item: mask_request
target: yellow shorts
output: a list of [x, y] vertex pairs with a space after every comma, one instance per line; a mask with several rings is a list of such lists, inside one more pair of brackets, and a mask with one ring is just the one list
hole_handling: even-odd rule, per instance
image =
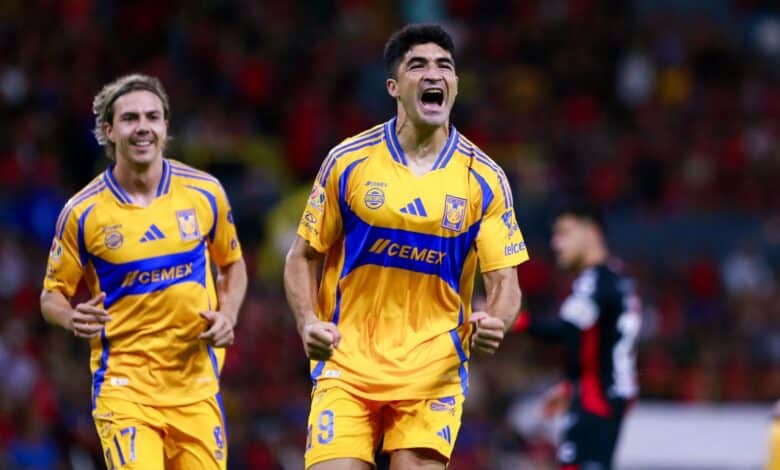
[[770, 428], [770, 440], [769, 444], [770, 454], [766, 469], [769, 470], [780, 470], [780, 417], [775, 417]]
[[383, 436], [382, 451], [389, 452], [400, 449], [419, 448], [433, 449], [449, 461], [461, 423], [463, 396], [445, 397], [438, 399], [427, 399], [381, 402], [358, 397], [340, 388], [316, 389], [312, 395], [312, 402], [308, 425], [305, 459], [306, 468], [323, 461], [342, 458], [355, 458], [374, 464], [374, 456], [379, 440]]
[[97, 397], [93, 417], [103, 450], [107, 469], [176, 470], [206, 469], [223, 470], [227, 468], [227, 446], [224, 416], [219, 395], [193, 404], [175, 407], [157, 407], [139, 404], [120, 399]]

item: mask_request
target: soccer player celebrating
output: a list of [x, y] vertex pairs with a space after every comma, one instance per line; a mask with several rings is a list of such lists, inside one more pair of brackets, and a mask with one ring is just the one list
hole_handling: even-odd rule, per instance
[[[397, 116], [335, 146], [322, 163], [285, 265], [285, 288], [311, 368], [313, 388], [305, 458], [307, 469], [368, 469], [374, 464], [374, 452], [380, 441], [393, 469], [443, 469], [449, 460], [460, 425], [463, 401], [468, 392], [468, 363], [471, 349], [495, 353], [518, 311], [521, 298], [514, 267], [529, 258], [514, 213], [509, 185], [502, 169], [449, 123], [449, 117], [458, 89], [451, 37], [438, 25], [409, 25], [394, 34], [385, 45], [384, 60], [388, 74], [386, 89], [397, 104]], [[488, 295], [485, 312], [470, 312], [473, 284], [478, 259]], [[322, 279], [318, 287], [319, 262], [324, 256]]]
[[531, 335], [547, 340], [562, 342], [566, 350], [566, 371], [567, 381], [555, 387], [546, 397], [545, 414], [550, 416], [566, 409], [564, 436], [558, 450], [558, 459], [563, 469], [609, 469], [627, 404], [638, 394], [635, 372], [635, 345], [640, 326], [640, 304], [632, 281], [622, 275], [609, 259], [602, 215], [598, 209], [587, 205], [578, 205], [564, 209], [553, 224], [552, 245], [559, 267], [576, 274], [570, 294], [564, 301], [557, 318], [543, 318], [520, 314], [513, 329], [517, 331], [528, 331]]
[[[219, 393], [219, 375], [225, 347], [233, 343], [235, 322], [247, 285], [246, 271], [228, 202], [220, 183], [211, 175], [163, 157], [170, 115], [168, 98], [158, 79], [142, 75], [127, 75], [105, 86], [94, 99], [95, 135], [114, 163], [67, 202], [58, 219], [41, 297], [43, 318], [90, 342], [93, 416], [108, 468], [148, 469], [225, 469], [227, 457], [225, 419]], [[83, 277], [93, 298], [73, 307], [70, 300]], [[216, 283], [211, 272], [212, 262], [218, 269]]]

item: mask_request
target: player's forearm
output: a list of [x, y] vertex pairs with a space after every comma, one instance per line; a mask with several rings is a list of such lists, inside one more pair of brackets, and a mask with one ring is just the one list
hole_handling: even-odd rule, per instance
[[248, 282], [245, 262], [242, 258], [237, 261], [229, 265], [220, 268], [219, 275], [217, 279], [217, 292], [220, 312], [228, 316], [232, 321], [233, 325], [236, 325], [240, 308], [246, 292]]
[[520, 309], [522, 296], [517, 280], [515, 268], [507, 268], [507, 269], [485, 274], [486, 302], [486, 313], [503, 321], [505, 331], [509, 331], [514, 323]]
[[315, 301], [317, 294], [317, 275], [319, 268], [319, 259], [307, 255], [304, 250], [297, 246], [298, 241], [296, 241], [287, 256], [284, 271], [284, 286], [288, 303], [293, 313], [299, 333], [305, 324], [318, 319], [315, 312]]
[[69, 301], [61, 292], [44, 290], [41, 294], [40, 303], [42, 315], [48, 323], [68, 329], [68, 324], [73, 308]]

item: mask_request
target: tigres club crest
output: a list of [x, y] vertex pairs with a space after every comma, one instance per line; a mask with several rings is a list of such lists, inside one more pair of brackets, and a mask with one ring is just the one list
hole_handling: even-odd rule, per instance
[[466, 199], [450, 195], [446, 195], [444, 213], [441, 224], [442, 227], [459, 233], [462, 229], [465, 217], [466, 205]]
[[511, 239], [515, 232], [519, 230], [519, 227], [517, 223], [515, 218], [513, 209], [508, 209], [502, 216], [502, 220], [504, 224], [507, 229], [507, 239]]
[[194, 209], [188, 209], [184, 210], [176, 211], [176, 215], [181, 237], [183, 241], [188, 241], [200, 239], [201, 237], [195, 211]]

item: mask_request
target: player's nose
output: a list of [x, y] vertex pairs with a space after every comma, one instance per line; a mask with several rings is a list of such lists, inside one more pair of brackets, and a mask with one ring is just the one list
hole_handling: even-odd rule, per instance
[[150, 132], [150, 124], [149, 120], [145, 118], [141, 118], [138, 123], [138, 125], [136, 128], [136, 133], [141, 134]]

